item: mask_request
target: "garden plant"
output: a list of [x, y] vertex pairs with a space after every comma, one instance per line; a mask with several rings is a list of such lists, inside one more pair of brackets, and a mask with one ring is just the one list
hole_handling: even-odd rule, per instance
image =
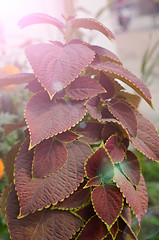
[[[34, 73], [23, 73], [11, 75], [0, 80], [0, 87], [11, 84], [19, 84], [26, 83], [26, 87], [32, 95], [26, 106], [24, 116], [25, 121], [15, 124], [5, 125], [5, 137], [19, 127], [26, 126], [25, 135], [25, 140], [18, 143], [7, 153], [5, 160], [5, 169], [8, 180], [8, 186], [3, 190], [1, 211], [10, 231], [11, 239], [16, 240], [65, 240], [69, 239], [86, 240], [112, 240], [138, 239], [137, 235], [140, 228], [140, 222], [147, 210], [148, 204], [148, 196], [144, 179], [138, 159], [133, 150], [133, 146], [148, 158], [159, 162], [159, 140], [157, 131], [154, 125], [138, 111], [141, 97], [153, 108], [149, 89], [143, 82], [125, 68], [117, 56], [105, 48], [87, 43], [73, 38], [75, 31], [81, 28], [98, 31], [105, 35], [109, 40], [113, 40], [114, 36], [111, 31], [95, 19], [89, 18], [75, 18], [71, 16], [64, 16], [65, 23], [46, 14], [36, 13], [25, 16], [19, 23], [21, 28], [34, 24], [46, 23], [57, 27], [64, 37], [65, 43], [54, 41], [26, 46], [25, 53]], [[138, 220], [138, 231], [133, 231], [131, 225], [131, 217], [133, 213]], [[122, 86], [122, 82], [135, 90], [135, 94], [130, 93]]]

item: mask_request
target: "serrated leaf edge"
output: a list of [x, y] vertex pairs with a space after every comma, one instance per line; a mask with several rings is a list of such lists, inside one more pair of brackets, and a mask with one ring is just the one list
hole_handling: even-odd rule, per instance
[[[96, 214], [100, 219], [107, 227], [108, 231], [110, 232], [111, 227], [113, 226], [118, 219], [118, 218], [120, 215], [123, 209], [124, 205], [124, 198], [122, 198], [122, 206], [120, 211], [117, 217], [114, 222], [110, 225], [109, 225], [105, 222], [104, 221], [98, 214], [96, 210], [95, 209], [92, 197], [92, 194], [95, 189], [99, 187], [98, 185], [97, 187], [92, 190], [91, 195], [91, 200], [93, 208]], [[120, 191], [120, 189], [116, 184], [116, 186]], [[121, 190], [120, 192], [122, 193]]]

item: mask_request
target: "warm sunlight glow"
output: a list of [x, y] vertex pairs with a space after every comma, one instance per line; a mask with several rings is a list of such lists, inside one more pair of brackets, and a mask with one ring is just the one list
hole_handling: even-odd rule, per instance
[[49, 13], [55, 17], [56, 17], [61, 14], [63, 10], [62, 9], [63, 0], [59, 0], [57, 6], [57, 1], [55, 0], [0, 0], [0, 25], [3, 24], [4, 30], [6, 32], [10, 34], [14, 33], [16, 28], [18, 29], [17, 22], [25, 15], [35, 12], [45, 12], [49, 14]]
[[25, 1], [21, 0], [0, 0], [0, 20], [2, 23], [5, 31], [12, 31], [15, 25], [16, 26], [19, 19], [24, 15], [25, 9], [25, 7], [21, 4]]

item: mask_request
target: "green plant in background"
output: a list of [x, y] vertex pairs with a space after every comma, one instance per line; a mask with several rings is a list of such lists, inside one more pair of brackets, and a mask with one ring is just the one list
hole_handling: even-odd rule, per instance
[[159, 77], [159, 76], [158, 72], [157, 74], [155, 68], [158, 66], [159, 62], [159, 51], [157, 51], [157, 48], [159, 48], [159, 40], [157, 40], [152, 46], [151, 39], [152, 41], [152, 36], [150, 36], [150, 40], [146, 50], [143, 57], [141, 65], [141, 80], [147, 84], [147, 86], [150, 86], [153, 82], [155, 79]]

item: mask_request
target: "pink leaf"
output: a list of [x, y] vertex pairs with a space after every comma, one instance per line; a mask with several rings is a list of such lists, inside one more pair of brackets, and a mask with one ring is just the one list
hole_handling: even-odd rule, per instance
[[49, 14], [41, 13], [31, 13], [33, 14], [29, 14], [25, 16], [19, 21], [18, 25], [22, 28], [24, 28], [31, 25], [36, 24], [46, 23], [47, 24], [51, 24], [55, 26], [60, 30], [63, 30], [65, 27], [65, 25], [59, 20], [48, 15]]
[[122, 64], [118, 57], [112, 52], [107, 49], [104, 48], [99, 46], [93, 45], [88, 45], [90, 49], [91, 49], [95, 52], [96, 52], [97, 55], [99, 55], [102, 62], [109, 61], [115, 62], [121, 65], [122, 65]]
[[105, 146], [108, 151], [111, 158], [113, 162], [113, 163], [117, 163], [122, 161], [124, 158], [124, 149], [122, 145], [121, 146], [120, 141], [116, 135], [112, 135], [106, 142]]
[[71, 97], [72, 99], [81, 100], [86, 99], [94, 96], [102, 92], [104, 92], [104, 90], [100, 84], [95, 80], [91, 78], [83, 76], [81, 77], [79, 77], [72, 82], [67, 88], [67, 92], [70, 98]]
[[122, 195], [119, 189], [115, 186], [105, 185], [107, 186], [99, 186], [94, 189], [92, 193], [92, 200], [94, 208], [98, 216], [110, 227], [112, 226], [119, 216], [120, 213], [123, 207], [123, 200]]
[[154, 160], [159, 161], [159, 137], [156, 129], [154, 125], [147, 119], [143, 116], [136, 110], [135, 113], [136, 114], [138, 127], [137, 132], [137, 138], [131, 137], [131, 140], [135, 148], [137, 149], [149, 158], [153, 159]]
[[106, 74], [111, 77], [120, 79], [122, 81], [135, 90], [140, 96], [144, 98], [147, 102], [152, 108], [151, 96], [150, 92], [146, 85], [139, 79], [133, 74], [126, 69], [120, 65], [116, 63], [109, 62], [105, 62], [96, 66], [92, 65], [91, 67], [96, 70], [102, 71]]
[[96, 123], [94, 122], [83, 122], [79, 124], [79, 127], [77, 127], [76, 132], [80, 135], [82, 135], [80, 139], [82, 141], [88, 143], [93, 143], [98, 141], [101, 140], [102, 136], [101, 138], [103, 127], [103, 125], [97, 122]]
[[28, 83], [36, 79], [35, 75], [31, 73], [18, 73], [20, 74], [16, 74], [5, 76], [7, 77], [0, 78], [0, 88], [1, 88], [8, 85], [13, 84], [17, 85], [19, 84]]
[[101, 71], [99, 83], [102, 85], [107, 92], [108, 93], [103, 93], [99, 95], [103, 100], [111, 98], [115, 95], [115, 89], [113, 83], [110, 78], [103, 73]]
[[95, 19], [91, 18], [76, 18], [78, 19], [73, 19], [71, 22], [72, 31], [73, 30], [75, 30], [79, 28], [83, 28], [91, 30], [96, 30], [102, 33], [110, 40], [114, 39], [114, 36], [112, 32], [101, 23]]
[[71, 142], [77, 139], [78, 138], [80, 137], [75, 133], [71, 131], [66, 131], [62, 133], [56, 135], [56, 137], [59, 141], [66, 142]]
[[35, 74], [38, 78], [43, 87], [46, 89], [49, 94], [51, 99], [56, 92], [63, 89], [77, 77], [87, 66], [93, 60], [95, 53], [81, 42], [78, 43], [71, 42], [67, 44], [62, 46], [57, 44], [53, 45], [54, 44], [48, 44], [44, 43], [30, 46], [26, 48], [26, 55], [30, 63]]
[[133, 110], [126, 104], [124, 103], [116, 103], [108, 107], [109, 109], [112, 114], [123, 124], [130, 133], [131, 135], [135, 137], [137, 134], [137, 120]]
[[43, 141], [37, 146], [35, 150], [35, 154], [33, 164], [33, 177], [36, 178], [43, 178], [43, 177], [51, 175], [60, 170], [66, 162], [67, 160], [67, 151], [63, 144], [59, 142], [56, 140], [52, 141], [54, 140], [51, 138], [48, 139]]
[[25, 117], [29, 126], [30, 133], [31, 137], [30, 148], [31, 148], [42, 141], [43, 140], [58, 134], [60, 132], [61, 132], [65, 131], [73, 126], [81, 120], [84, 116], [86, 112], [86, 109], [84, 105], [84, 102], [80, 101], [70, 101], [66, 102], [63, 100], [58, 100], [54, 104], [53, 100], [50, 100], [48, 94], [45, 92], [40, 92], [32, 97], [27, 105], [26, 110]]

